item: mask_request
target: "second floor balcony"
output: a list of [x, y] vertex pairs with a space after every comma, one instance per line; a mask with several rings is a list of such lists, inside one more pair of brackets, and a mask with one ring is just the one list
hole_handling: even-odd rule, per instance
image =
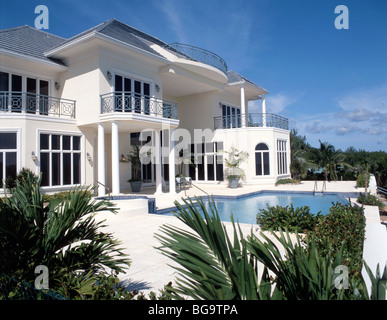
[[181, 58], [199, 62], [209, 65], [220, 70], [226, 74], [228, 69], [226, 62], [222, 58], [216, 54], [207, 50], [197, 47], [190, 45], [178, 43], [173, 43], [166, 46], [165, 48], [174, 54]]
[[126, 114], [137, 114], [173, 119], [177, 119], [177, 103], [170, 101], [145, 95], [133, 92], [117, 91], [101, 95], [101, 114], [117, 113]]
[[55, 117], [71, 119], [75, 119], [75, 101], [71, 100], [27, 92], [11, 91], [0, 91], [0, 114], [23, 114]]
[[214, 129], [227, 129], [247, 127], [271, 127], [289, 130], [288, 119], [281, 116], [269, 113], [249, 113], [247, 114], [238, 114], [226, 116], [222, 116], [214, 117]]

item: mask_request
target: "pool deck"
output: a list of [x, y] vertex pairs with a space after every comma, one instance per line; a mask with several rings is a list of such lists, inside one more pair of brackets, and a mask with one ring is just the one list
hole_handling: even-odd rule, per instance
[[[121, 200], [116, 203], [120, 208], [117, 214], [102, 212], [97, 215], [97, 220], [106, 219], [105, 231], [113, 233], [114, 237], [122, 242], [121, 246], [132, 261], [130, 268], [125, 274], [119, 274], [120, 278], [129, 289], [141, 291], [148, 294], [151, 290], [157, 293], [170, 281], [175, 282], [176, 271], [170, 266], [174, 263], [155, 248], [160, 245], [154, 234], [160, 234], [160, 227], [164, 224], [173, 225], [188, 230], [186, 226], [174, 216], [147, 214], [147, 200], [137, 199], [134, 200]], [[365, 212], [367, 224], [366, 229], [366, 240], [364, 246], [364, 257], [372, 270], [376, 270], [377, 263], [384, 265], [387, 260], [387, 234], [386, 227], [380, 223], [379, 211], [375, 207], [366, 206]], [[314, 181], [309, 181], [294, 185], [283, 185], [279, 186], [269, 185], [256, 186], [246, 185], [232, 190], [225, 185], [195, 184], [209, 194], [227, 196], [238, 196], [259, 191], [265, 191], [312, 192], [314, 187]], [[208, 195], [194, 186], [187, 190], [183, 190], [173, 195], [166, 193], [154, 195], [154, 189], [143, 188], [141, 195], [146, 195], [150, 198], [155, 198], [157, 210], [173, 207], [174, 200], [181, 202], [182, 198]], [[355, 187], [355, 182], [346, 181], [342, 182], [327, 182], [325, 192], [340, 193], [364, 192], [364, 189]], [[247, 235], [252, 231], [259, 236], [260, 231], [258, 226], [253, 224], [240, 224], [243, 234]], [[226, 229], [231, 232], [232, 228], [231, 223], [225, 222]], [[321, 180], [318, 184], [318, 189], [322, 188]], [[264, 233], [268, 236], [273, 239], [271, 235]]]

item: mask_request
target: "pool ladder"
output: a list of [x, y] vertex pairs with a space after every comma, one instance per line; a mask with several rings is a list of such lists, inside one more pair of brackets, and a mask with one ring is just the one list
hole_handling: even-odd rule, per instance
[[[318, 181], [314, 181], [314, 185], [313, 194], [314, 196], [317, 191], [318, 187]], [[325, 190], [326, 192], [326, 180], [323, 181], [322, 191], [321, 189], [321, 191], [323, 195]]]

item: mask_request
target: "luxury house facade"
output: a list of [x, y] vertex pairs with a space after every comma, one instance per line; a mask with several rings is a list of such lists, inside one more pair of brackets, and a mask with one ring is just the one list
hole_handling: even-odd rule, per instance
[[[4, 181], [9, 176], [13, 177], [24, 167], [42, 175], [42, 189], [47, 192], [65, 190], [77, 185], [99, 185], [98, 194], [112, 193], [117, 194], [130, 190], [127, 180], [133, 176], [130, 164], [121, 162], [121, 157], [129, 152], [132, 144], [141, 145], [147, 152], [141, 167], [141, 176], [145, 185], [155, 186], [155, 193], [175, 192], [175, 175], [181, 173], [195, 181], [214, 183], [227, 183], [223, 151], [233, 147], [249, 153], [249, 158], [243, 165], [246, 175], [242, 183], [253, 184], [275, 183], [276, 179], [290, 177], [290, 148], [288, 120], [280, 116], [266, 113], [265, 100], [266, 90], [228, 68], [224, 60], [211, 52], [195, 47], [178, 43], [168, 44], [116, 20], [112, 19], [69, 39], [66, 39], [25, 26], [0, 31], [0, 179]], [[248, 113], [248, 101], [262, 100], [262, 113]], [[195, 166], [180, 162], [185, 154], [194, 162]]]

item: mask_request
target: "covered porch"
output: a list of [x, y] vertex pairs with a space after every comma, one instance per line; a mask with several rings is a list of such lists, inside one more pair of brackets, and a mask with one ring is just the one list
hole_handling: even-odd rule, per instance
[[160, 118], [150, 121], [127, 119], [123, 119], [112, 114], [109, 118], [105, 118], [97, 124], [97, 148], [94, 148], [94, 157], [96, 165], [94, 168], [94, 182], [98, 187], [98, 196], [111, 195], [118, 195], [132, 192], [130, 185], [128, 181], [133, 175], [133, 169], [131, 164], [122, 161], [131, 150], [133, 145], [138, 145], [142, 153], [145, 153], [144, 163], [141, 166], [141, 178], [144, 180], [142, 188], [146, 190], [148, 195], [152, 189], [152, 194], [162, 194], [166, 192], [174, 195], [176, 191], [176, 180], [168, 177], [175, 177], [175, 155], [174, 130], [178, 125], [179, 120]]

